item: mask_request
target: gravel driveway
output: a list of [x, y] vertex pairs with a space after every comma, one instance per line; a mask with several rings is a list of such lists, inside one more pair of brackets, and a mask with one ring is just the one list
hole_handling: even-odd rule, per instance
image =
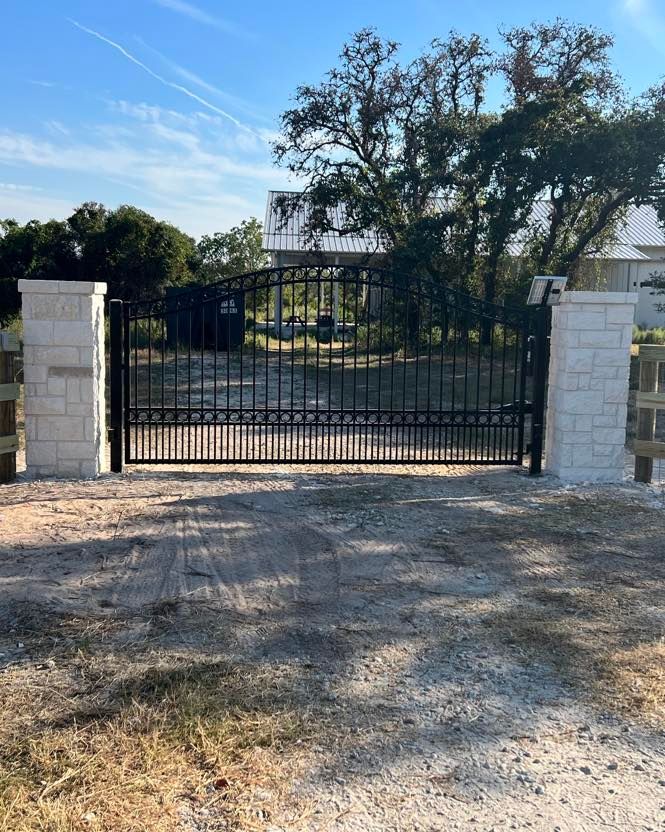
[[[223, 469], [136, 470], [90, 483], [21, 483], [1, 489], [0, 600], [2, 684], [6, 691], [40, 675], [55, 626], [76, 619], [114, 625], [113, 636], [91, 648], [130, 662], [139, 641], [166, 662], [226, 661], [263, 669], [280, 695], [286, 693], [308, 719], [306, 731], [279, 746], [280, 791], [248, 783], [243, 799], [250, 808], [235, 827], [210, 808], [181, 810], [174, 829], [357, 830], [662, 830], [665, 826], [665, 592], [664, 498], [659, 490], [640, 486], [564, 488], [548, 478], [531, 479], [521, 471], [497, 469]], [[52, 686], [64, 690], [73, 668], [57, 655]]]

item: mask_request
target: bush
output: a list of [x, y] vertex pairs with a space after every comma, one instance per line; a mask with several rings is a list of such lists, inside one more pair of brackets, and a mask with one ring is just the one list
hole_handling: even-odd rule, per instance
[[638, 344], [648, 344], [665, 345], [665, 327], [644, 328], [635, 326], [633, 328], [633, 343]]

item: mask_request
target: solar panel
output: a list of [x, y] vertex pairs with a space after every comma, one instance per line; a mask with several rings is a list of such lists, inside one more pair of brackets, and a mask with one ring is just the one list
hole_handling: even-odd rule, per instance
[[566, 276], [535, 276], [532, 281], [527, 301], [527, 305], [547, 305], [551, 306], [559, 303], [561, 294], [565, 288], [567, 280]]

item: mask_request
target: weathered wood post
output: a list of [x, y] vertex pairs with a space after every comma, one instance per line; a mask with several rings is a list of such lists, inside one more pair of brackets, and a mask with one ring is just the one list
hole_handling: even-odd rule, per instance
[[19, 349], [19, 340], [13, 333], [1, 332], [0, 337], [0, 483], [8, 483], [14, 481], [16, 474], [16, 453], [18, 449], [18, 438], [16, 434], [16, 401], [19, 396], [19, 385], [15, 382], [14, 369], [14, 355]]
[[634, 444], [635, 458], [634, 478], [638, 482], [651, 483], [653, 471], [653, 458], [665, 456], [665, 444], [655, 442], [656, 415], [658, 409], [665, 408], [665, 393], [658, 391], [660, 361], [665, 361], [665, 346], [639, 345], [639, 388], [636, 399], [637, 415], [636, 440]]

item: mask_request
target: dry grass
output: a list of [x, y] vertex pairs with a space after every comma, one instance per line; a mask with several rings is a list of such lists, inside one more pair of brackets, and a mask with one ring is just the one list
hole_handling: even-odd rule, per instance
[[629, 606], [612, 593], [582, 589], [575, 591], [540, 590], [531, 595], [532, 602], [519, 604], [500, 614], [493, 612], [486, 621], [496, 637], [520, 650], [526, 662], [535, 659], [551, 666], [574, 687], [581, 689], [595, 706], [607, 712], [615, 712], [657, 727], [665, 726], [665, 639], [657, 636], [658, 628], [643, 618], [638, 605]]
[[[146, 649], [100, 652], [99, 647], [108, 633], [99, 630], [68, 642], [39, 665], [9, 667], [1, 677], [0, 704], [4, 717], [0, 730], [0, 831], [11, 832], [101, 830], [114, 832], [251, 829], [265, 824], [289, 787], [288, 771], [294, 771], [304, 754], [305, 741], [311, 734], [307, 710], [293, 700], [289, 670], [273, 666], [236, 666], [223, 662], [168, 657], [168, 661]], [[307, 807], [291, 806], [291, 819], [296, 825]]]

